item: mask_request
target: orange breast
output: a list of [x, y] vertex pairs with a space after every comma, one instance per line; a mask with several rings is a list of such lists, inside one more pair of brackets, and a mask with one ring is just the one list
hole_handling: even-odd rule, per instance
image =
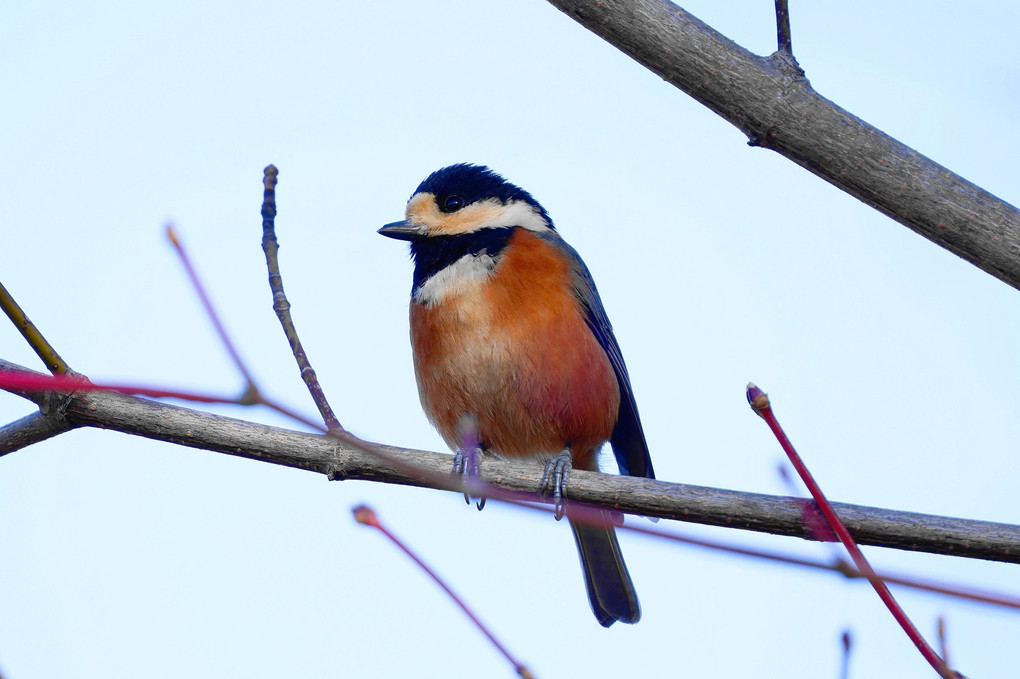
[[557, 250], [532, 232], [518, 228], [489, 278], [431, 305], [411, 304], [411, 335], [420, 396], [426, 414], [452, 448], [457, 448], [456, 424], [463, 414], [472, 413], [478, 416], [481, 440], [489, 449], [506, 456], [552, 455], [571, 445], [575, 467], [596, 469], [595, 452], [610, 436], [619, 411], [619, 387], [607, 356], [585, 323], [582, 310], [571, 289], [569, 264]]

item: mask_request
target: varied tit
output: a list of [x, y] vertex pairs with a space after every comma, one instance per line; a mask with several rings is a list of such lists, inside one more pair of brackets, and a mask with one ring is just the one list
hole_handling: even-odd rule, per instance
[[[418, 187], [407, 204], [405, 220], [384, 226], [378, 233], [409, 242], [414, 265], [410, 307], [410, 334], [419, 395], [424, 411], [450, 447], [458, 451], [462, 445], [460, 423], [466, 415], [476, 421], [479, 448], [505, 458], [524, 457], [561, 465], [556, 479], [566, 485], [562, 466], [598, 471], [597, 452], [609, 440], [622, 474], [655, 478], [624, 360], [590, 273], [576, 251], [561, 238], [544, 208], [528, 193], [482, 165], [458, 164], [433, 172]], [[603, 513], [605, 521], [599, 526], [571, 523], [583, 567], [588, 596], [598, 622], [607, 628], [617, 620], [633, 624], [641, 618], [638, 600], [619, 548], [609, 511]]]

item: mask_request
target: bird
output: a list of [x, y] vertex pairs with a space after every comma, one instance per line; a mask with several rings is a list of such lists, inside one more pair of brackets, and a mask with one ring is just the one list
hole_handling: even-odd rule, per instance
[[[414, 265], [409, 316], [413, 361], [420, 400], [425, 414], [452, 450], [461, 451], [464, 418], [472, 418], [479, 449], [504, 459], [525, 458], [546, 463], [553, 473], [557, 503], [571, 468], [599, 471], [597, 453], [609, 441], [621, 474], [655, 479], [653, 468], [623, 356], [590, 272], [578, 253], [561, 237], [546, 210], [529, 193], [483, 165], [460, 163], [431, 172], [419, 185], [406, 204], [405, 219], [380, 227], [379, 234], [409, 243]], [[597, 620], [605, 628], [617, 621], [634, 624], [641, 618], [640, 606], [615, 533], [613, 513], [603, 510], [599, 524], [570, 520], [583, 571], [588, 599]]]

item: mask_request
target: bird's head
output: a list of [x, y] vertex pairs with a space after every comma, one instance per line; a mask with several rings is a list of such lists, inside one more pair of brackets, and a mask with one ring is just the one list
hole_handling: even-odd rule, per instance
[[428, 281], [445, 270], [447, 278], [456, 273], [458, 280], [491, 271], [515, 229], [521, 228], [536, 232], [548, 232], [555, 228], [543, 207], [526, 191], [506, 181], [503, 177], [483, 165], [457, 164], [433, 172], [418, 187], [408, 201], [404, 220], [388, 224], [378, 230], [380, 234], [395, 239], [409, 241], [415, 264], [413, 295], [418, 299]]
[[404, 220], [386, 225], [378, 232], [388, 237], [415, 242], [434, 237], [454, 237], [483, 232], [484, 230], [520, 227], [535, 231], [545, 231], [553, 228], [551, 221], [542, 206], [526, 191], [506, 181], [503, 177], [484, 166], [462, 163], [443, 168], [432, 173], [419, 185], [407, 203]]

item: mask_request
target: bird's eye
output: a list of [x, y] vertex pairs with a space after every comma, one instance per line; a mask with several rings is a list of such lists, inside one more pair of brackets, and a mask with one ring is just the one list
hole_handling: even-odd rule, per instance
[[450, 213], [455, 212], [464, 207], [465, 203], [463, 198], [457, 195], [451, 195], [446, 197], [443, 203], [444, 211]]

